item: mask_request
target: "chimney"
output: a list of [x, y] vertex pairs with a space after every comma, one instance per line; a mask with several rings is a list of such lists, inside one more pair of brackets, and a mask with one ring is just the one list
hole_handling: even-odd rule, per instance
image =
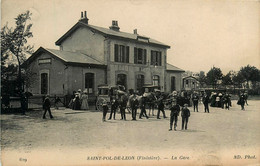
[[118, 21], [112, 20], [112, 26], [109, 27], [110, 29], [115, 31], [119, 31], [120, 27], [118, 27]]
[[[88, 20], [89, 20], [87, 17], [87, 11], [83, 11], [85, 12], [81, 12], [81, 18], [82, 19], [78, 20], [84, 23], [88, 24]], [[83, 16], [83, 14], [84, 14], [84, 15]]]
[[137, 35], [137, 29], [135, 29], [134, 28], [133, 33]]

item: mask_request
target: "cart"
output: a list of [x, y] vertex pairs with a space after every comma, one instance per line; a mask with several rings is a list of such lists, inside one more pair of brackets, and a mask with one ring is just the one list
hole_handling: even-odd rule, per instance
[[111, 101], [113, 97], [118, 97], [118, 91], [124, 91], [125, 89], [124, 87], [120, 85], [116, 86], [100, 85], [98, 87], [98, 92], [96, 102], [96, 109], [100, 111], [102, 111], [102, 103], [107, 102], [109, 108], [111, 108]]

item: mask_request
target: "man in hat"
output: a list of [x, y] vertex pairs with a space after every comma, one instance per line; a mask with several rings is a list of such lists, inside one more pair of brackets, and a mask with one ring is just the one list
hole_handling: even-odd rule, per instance
[[51, 119], [53, 119], [53, 117], [50, 109], [51, 105], [50, 98], [49, 100], [49, 95], [46, 95], [45, 100], [44, 98], [43, 108], [44, 110], [43, 119], [46, 119], [46, 116], [47, 110], [49, 114]]
[[164, 109], [163, 97], [161, 94], [161, 96], [158, 100], [158, 106], [157, 119], [160, 119], [160, 112], [161, 110], [163, 114], [163, 118], [167, 118], [166, 117]]
[[131, 98], [130, 104], [132, 112], [132, 120], [136, 120], [137, 109], [139, 104], [138, 100], [135, 93], [133, 93], [132, 100]]
[[194, 92], [194, 93], [192, 97], [193, 104], [194, 108], [194, 113], [196, 108], [197, 112], [198, 112], [198, 105], [199, 97], [197, 93], [198, 92]]
[[208, 112], [209, 114], [209, 105], [208, 107], [209, 101], [209, 97], [206, 92], [205, 95], [203, 97], [202, 101], [203, 101], [205, 113]]
[[143, 95], [140, 101], [140, 106], [141, 112], [139, 116], [139, 119], [142, 119], [143, 113], [147, 119], [149, 118], [146, 113], [145, 107], [146, 105], [146, 99], [145, 95]]
[[125, 111], [127, 104], [127, 98], [125, 94], [124, 94], [120, 96], [119, 105], [121, 116], [121, 120], [126, 120], [126, 116]]
[[170, 117], [170, 127], [169, 131], [173, 130], [172, 129], [173, 123], [174, 121], [174, 129], [176, 132], [177, 123], [180, 110], [180, 107], [177, 103], [176, 99], [173, 99], [171, 108], [169, 109], [171, 110]]

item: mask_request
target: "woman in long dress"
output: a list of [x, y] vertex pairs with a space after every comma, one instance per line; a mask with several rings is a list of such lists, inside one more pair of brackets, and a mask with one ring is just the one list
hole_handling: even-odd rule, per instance
[[81, 97], [81, 102], [82, 100], [81, 106], [81, 110], [88, 110], [89, 109], [88, 100], [88, 96], [86, 91], [84, 91]]

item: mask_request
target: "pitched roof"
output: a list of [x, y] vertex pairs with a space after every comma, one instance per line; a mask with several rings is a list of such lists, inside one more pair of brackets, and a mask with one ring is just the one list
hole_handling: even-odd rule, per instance
[[184, 72], [185, 72], [185, 71], [175, 66], [168, 63], [167, 62], [167, 66], [166, 70], [171, 71]]
[[79, 21], [68, 31], [60, 38], [55, 42], [56, 45], [60, 45], [64, 40], [74, 32], [77, 28], [82, 27], [89, 28], [102, 34], [111, 37], [131, 40], [135, 42], [139, 42], [141, 43], [155, 45], [163, 47], [169, 48], [171, 47], [167, 45], [154, 39], [148, 37], [130, 33], [118, 31], [113, 30], [106, 28], [96, 26], [87, 24], [83, 22]]
[[103, 65], [103, 63], [86, 54], [85, 54], [78, 52], [64, 51], [52, 49], [45, 49], [49, 52], [61, 59], [65, 61], [66, 62], [79, 63], [83, 63], [94, 64]]
[[187, 79], [190, 78], [194, 79], [198, 81], [199, 80], [195, 77], [191, 76], [186, 76], [188, 77], [183, 77], [183, 79]]
[[90, 65], [101, 66], [106, 66], [105, 64], [86, 54], [80, 52], [64, 51], [53, 49], [49, 49], [41, 47], [27, 59], [23, 65], [27, 65], [37, 57], [42, 52], [48, 53], [53, 56], [59, 59], [65, 63], [68, 64]]

